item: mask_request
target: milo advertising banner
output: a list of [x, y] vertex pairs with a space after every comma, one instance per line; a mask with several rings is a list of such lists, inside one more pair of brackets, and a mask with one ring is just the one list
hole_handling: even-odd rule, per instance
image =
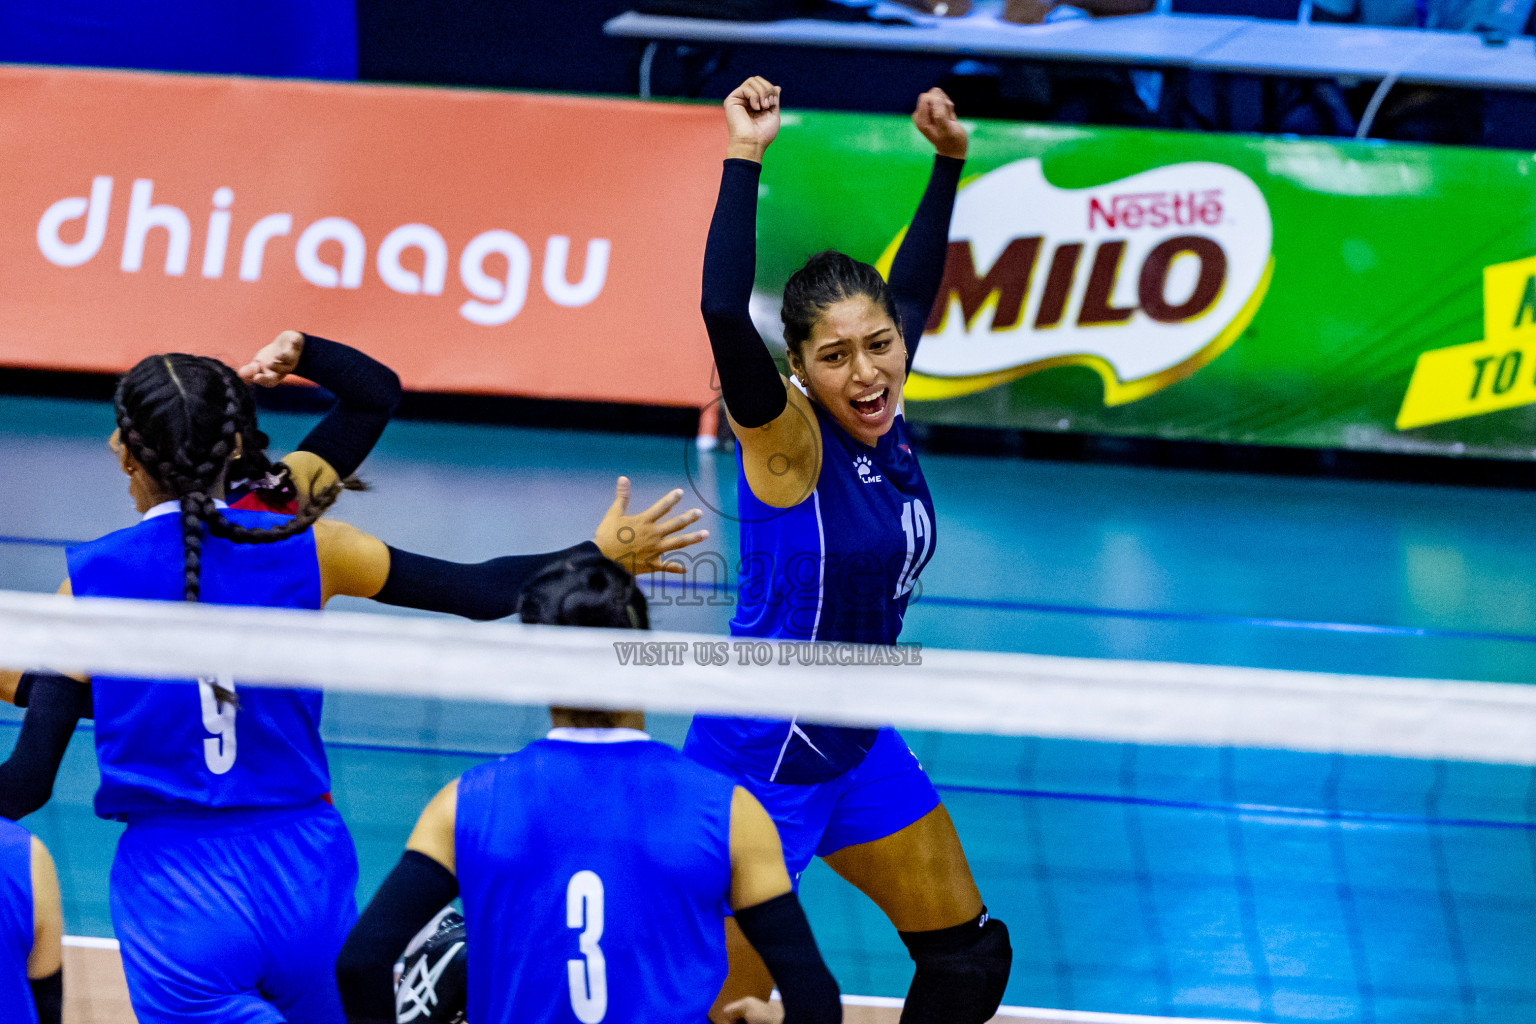
[[[940, 423], [1242, 443], [1523, 458], [1536, 457], [1536, 165], [1529, 153], [983, 122], [974, 126], [971, 154], [953, 218], [945, 278], [905, 392], [910, 419]], [[792, 114], [767, 160], [761, 202], [757, 307], [764, 327], [771, 325], [784, 281], [809, 253], [835, 247], [888, 268], [926, 179], [932, 156], [906, 119]]]

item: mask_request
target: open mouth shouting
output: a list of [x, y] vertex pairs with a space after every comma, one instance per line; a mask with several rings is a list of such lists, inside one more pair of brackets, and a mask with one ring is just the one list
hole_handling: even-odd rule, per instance
[[866, 395], [851, 400], [850, 404], [858, 415], [864, 420], [873, 422], [881, 419], [886, 411], [889, 398], [889, 386], [877, 389]]

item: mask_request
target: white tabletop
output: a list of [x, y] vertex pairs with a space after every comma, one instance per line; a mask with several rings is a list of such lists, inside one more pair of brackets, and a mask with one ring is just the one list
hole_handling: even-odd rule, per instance
[[967, 17], [951, 19], [918, 17], [912, 26], [848, 23], [803, 19], [759, 23], [649, 16], [629, 12], [607, 22], [605, 32], [612, 36], [654, 40], [865, 49], [964, 56], [1116, 62], [1262, 74], [1380, 78], [1396, 72], [1402, 82], [1536, 91], [1536, 39], [1520, 36], [1503, 46], [1487, 46], [1478, 35], [1339, 25], [1312, 25], [1242, 18], [1154, 14], [1098, 19], [1078, 19], [1025, 27], [1001, 21], [989, 6]]

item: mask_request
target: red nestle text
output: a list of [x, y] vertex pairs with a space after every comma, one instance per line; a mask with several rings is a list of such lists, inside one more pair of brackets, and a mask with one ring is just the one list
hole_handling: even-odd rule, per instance
[[1121, 230], [1154, 229], [1172, 226], [1184, 228], [1202, 225], [1214, 227], [1221, 222], [1223, 215], [1220, 188], [1201, 191], [1175, 192], [1171, 191], [1117, 194], [1102, 201], [1099, 197], [1089, 197], [1088, 230], [1103, 228]]

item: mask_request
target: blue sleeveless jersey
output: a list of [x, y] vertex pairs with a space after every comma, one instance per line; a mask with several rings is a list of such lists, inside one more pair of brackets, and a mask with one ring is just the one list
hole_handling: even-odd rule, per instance
[[5, 1007], [4, 1020], [18, 1024], [37, 1024], [34, 1000], [28, 983], [27, 962], [34, 943], [34, 909], [31, 876], [31, 835], [26, 829], [8, 820], [0, 819], [0, 1007]]
[[671, 1024], [704, 1019], [726, 976], [724, 926], [730, 882], [729, 832], [733, 782], [650, 740], [602, 743], [547, 739], [462, 775], [458, 788], [455, 849], [467, 933], [468, 1019], [476, 1024]]
[[[217, 701], [207, 682], [95, 677], [92, 686], [96, 744], [101, 775], [95, 810], [102, 817], [122, 820], [229, 808], [272, 809], [309, 805], [330, 791], [328, 769], [318, 727], [323, 697], [318, 691], [261, 687], [240, 689], [238, 708]], [[173, 601], [183, 600], [183, 558], [179, 513], [154, 515], [135, 526], [68, 550], [69, 577], [75, 595]], [[211, 604], [318, 609], [322, 600], [313, 531], [298, 536], [272, 544], [241, 544], [205, 535], [202, 553], [201, 602]], [[229, 520], [253, 528], [271, 528], [287, 518], [269, 513], [224, 510]], [[251, 636], [252, 644], [282, 643], [280, 636]], [[225, 688], [238, 686], [238, 680], [220, 679]]]
[[[730, 626], [733, 636], [885, 644], [896, 643], [914, 584], [935, 550], [934, 506], [901, 414], [873, 448], [852, 438], [815, 402], [824, 458], [815, 489], [806, 500], [788, 510], [767, 506], [753, 494], [738, 461], [738, 504], [742, 554], [737, 609]], [[710, 757], [754, 777], [792, 784], [808, 784], [833, 779], [861, 761], [879, 731], [770, 720], [697, 716], [687, 743], [703, 748]]]

